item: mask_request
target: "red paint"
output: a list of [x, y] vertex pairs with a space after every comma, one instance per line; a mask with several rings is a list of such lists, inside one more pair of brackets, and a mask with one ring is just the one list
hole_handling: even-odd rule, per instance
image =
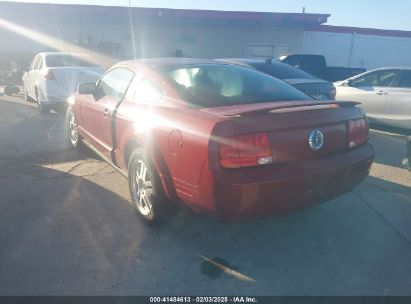
[[[144, 148], [159, 174], [166, 193], [171, 200], [179, 200], [194, 210], [212, 214], [225, 221], [237, 221], [287, 212], [329, 199], [350, 190], [361, 182], [368, 174], [374, 155], [373, 147], [366, 142], [350, 150], [347, 130], [351, 125], [349, 121], [364, 118], [364, 112], [351, 104], [302, 101], [269, 103], [199, 109], [190, 108], [186, 103], [157, 71], [168, 64], [181, 64], [182, 59], [157, 60], [124, 62], [119, 64], [149, 77], [161, 87], [165, 95], [161, 106], [144, 105], [135, 101], [132, 93], [136, 82], [132, 83], [123, 101], [118, 104], [115, 112], [116, 102], [104, 99], [96, 101], [89, 95], [77, 95], [73, 108], [79, 124], [81, 135], [99, 151], [121, 169], [127, 171], [126, 149], [130, 143], [137, 143]], [[248, 157], [247, 166], [251, 158], [267, 157], [267, 151], [272, 151], [273, 163], [242, 168], [226, 169], [221, 166], [222, 143], [227, 139], [240, 140], [241, 144], [254, 142], [256, 147]], [[324, 147], [315, 153], [308, 144], [308, 135], [314, 129], [320, 129], [324, 135]], [[109, 109], [110, 119], [102, 115], [105, 109]], [[143, 127], [138, 124], [146, 119], [148, 123]]]

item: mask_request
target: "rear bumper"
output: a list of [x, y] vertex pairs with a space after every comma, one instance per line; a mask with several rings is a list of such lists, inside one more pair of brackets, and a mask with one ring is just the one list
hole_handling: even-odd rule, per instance
[[[368, 144], [351, 151], [325, 158], [301, 161], [285, 164], [281, 164], [258, 168], [260, 173], [253, 169], [241, 172], [241, 177], [234, 178], [234, 170], [222, 170], [223, 174], [217, 174], [215, 186], [215, 204], [217, 217], [223, 221], [230, 222], [236, 222], [286, 213], [309, 206], [317, 204], [333, 198], [351, 190], [358, 185], [368, 176], [374, 156], [374, 148]], [[227, 175], [233, 174], [232, 179]]]
[[51, 81], [46, 81], [44, 82], [44, 86], [40, 88], [42, 91], [43, 103], [46, 105], [53, 105], [63, 103], [65, 103], [70, 96], [76, 91], [75, 89], [67, 88], [65, 88], [57, 84], [55, 80], [49, 80]]

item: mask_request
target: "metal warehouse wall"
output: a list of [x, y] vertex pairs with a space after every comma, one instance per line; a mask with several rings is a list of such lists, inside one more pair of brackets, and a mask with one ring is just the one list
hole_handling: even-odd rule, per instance
[[297, 52], [301, 50], [304, 33], [304, 28], [270, 27], [260, 25], [256, 26], [205, 24], [195, 23], [189, 24], [182, 22], [181, 24], [177, 23], [162, 24], [148, 23], [135, 25], [135, 41], [138, 57], [151, 57], [170, 56], [175, 55], [175, 50], [181, 50], [184, 56], [213, 58], [232, 57], [268, 57], [276, 55], [274, 46], [285, 46], [289, 52]]
[[35, 53], [54, 50], [78, 52], [77, 47], [83, 52], [91, 52], [101, 54], [108, 58], [108, 66], [119, 60], [140, 57], [182, 56], [214, 58], [229, 57], [265, 57], [275, 56], [282, 52], [300, 52], [306, 26], [325, 22], [327, 16], [306, 14], [303, 19], [299, 14], [283, 15], [279, 13], [256, 13], [249, 18], [249, 13], [209, 11], [205, 13], [201, 11], [133, 8], [77, 5], [59, 5], [0, 2], [0, 40], [7, 43], [0, 43], [0, 56], [7, 66], [12, 60], [19, 62], [20, 66], [26, 67]]
[[329, 65], [334, 66], [357, 67], [363, 67], [367, 69], [371, 69], [389, 66], [411, 66], [411, 38], [401, 37], [382, 36], [358, 34], [308, 31], [304, 33], [303, 49], [303, 53], [316, 54], [321, 54], [325, 56]]

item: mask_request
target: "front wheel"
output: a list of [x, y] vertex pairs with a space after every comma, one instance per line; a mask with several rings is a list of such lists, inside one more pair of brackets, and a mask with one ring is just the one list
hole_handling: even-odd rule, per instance
[[130, 157], [128, 168], [128, 178], [131, 197], [133, 204], [137, 212], [143, 219], [146, 223], [156, 223], [164, 215], [165, 207], [165, 195], [163, 191], [160, 179], [151, 162], [146, 158], [142, 149], [137, 148], [133, 152]]
[[80, 144], [81, 140], [80, 135], [78, 131], [78, 126], [76, 118], [74, 113], [71, 107], [70, 106], [67, 110], [66, 115], [66, 126], [68, 137], [69, 144], [74, 148], [78, 148]]

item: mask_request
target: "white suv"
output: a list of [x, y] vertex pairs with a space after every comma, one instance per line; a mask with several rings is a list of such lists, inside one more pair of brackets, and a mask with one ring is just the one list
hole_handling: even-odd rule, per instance
[[51, 108], [58, 110], [64, 106], [65, 102], [77, 89], [79, 84], [84, 83], [96, 82], [103, 73], [104, 68], [94, 63], [91, 57], [87, 55], [61, 52], [47, 52], [37, 54], [34, 58], [28, 70], [23, 76], [23, 91], [25, 100], [33, 100], [37, 102], [40, 113], [48, 113]]

